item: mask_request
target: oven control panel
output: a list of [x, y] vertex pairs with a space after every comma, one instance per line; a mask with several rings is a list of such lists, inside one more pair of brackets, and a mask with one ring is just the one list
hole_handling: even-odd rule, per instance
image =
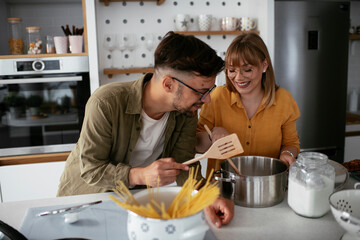
[[60, 70], [60, 60], [35, 60], [33, 61], [18, 61], [16, 62], [16, 66], [17, 72], [25, 72], [31, 71], [40, 72], [46, 70]]

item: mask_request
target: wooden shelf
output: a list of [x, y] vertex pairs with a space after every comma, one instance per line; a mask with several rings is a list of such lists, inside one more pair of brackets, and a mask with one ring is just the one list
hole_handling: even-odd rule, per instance
[[61, 153], [54, 153], [44, 154], [24, 155], [14, 156], [4, 157], [0, 157], [0, 166], [14, 165], [23, 164], [42, 163], [49, 162], [66, 161], [67, 158], [70, 153], [71, 152], [65, 152]]
[[165, 0], [100, 0], [100, 2], [103, 2], [105, 6], [109, 6], [109, 3], [112, 2], [141, 2], [139, 1], [146, 2], [156, 2], [158, 6], [159, 5], [163, 4]]
[[[154, 68], [136, 68], [126, 69], [106, 68], [108, 69], [104, 69], [104, 74], [108, 75], [109, 79], [110, 77], [111, 79], [114, 74], [122, 74], [139, 73], [143, 73], [154, 72]], [[175, 32], [181, 34], [186, 35], [238, 35], [244, 33], [244, 31], [177, 31]], [[259, 31], [255, 30], [247, 31], [248, 32], [253, 32], [259, 35]], [[102, 1], [106, 1], [104, 0], [99, 0]]]
[[360, 40], [360, 34], [350, 34], [349, 37], [350, 40]]
[[[243, 31], [237, 30], [235, 31], [177, 31], [175, 32], [181, 34], [186, 35], [239, 35], [245, 32]], [[259, 34], [259, 31], [255, 30], [250, 30], [252, 31], [245, 31], [248, 32], [253, 32], [257, 34]]]
[[147, 73], [154, 72], [154, 68], [133, 68], [125, 69], [111, 68], [108, 68], [104, 69], [104, 74], [108, 75], [109, 78], [113, 78], [111, 77], [115, 74], [122, 74], [139, 73]]
[[88, 56], [88, 54], [86, 53], [78, 53], [74, 54], [70, 53], [66, 53], [66, 54], [32, 54], [14, 55], [2, 55], [1, 54], [0, 59], [8, 59], [25, 58], [37, 58], [52, 57], [56, 57], [73, 56]]

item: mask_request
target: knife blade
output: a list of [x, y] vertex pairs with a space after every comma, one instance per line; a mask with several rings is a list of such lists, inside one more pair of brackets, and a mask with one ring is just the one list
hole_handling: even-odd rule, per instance
[[92, 202], [79, 205], [75, 206], [68, 207], [54, 210], [42, 212], [36, 215], [37, 216], [44, 216], [57, 214], [72, 211], [77, 210], [88, 207], [93, 205], [98, 204], [102, 202], [102, 200], [97, 201], [93, 202]]

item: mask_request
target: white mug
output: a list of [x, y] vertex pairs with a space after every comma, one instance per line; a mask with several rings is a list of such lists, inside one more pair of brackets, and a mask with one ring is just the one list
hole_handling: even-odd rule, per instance
[[198, 18], [198, 22], [199, 30], [202, 31], [209, 31], [212, 27], [213, 21], [216, 21], [216, 17], [215, 19], [211, 14], [200, 14]]
[[68, 37], [66, 36], [55, 36], [54, 38], [54, 42], [57, 55], [58, 54], [63, 54], [67, 53], [68, 47]]
[[175, 25], [175, 29], [178, 31], [187, 31], [190, 25], [190, 18], [188, 14], [177, 14], [175, 17], [174, 21]]
[[241, 30], [243, 31], [247, 31], [252, 30], [256, 28], [257, 24], [255, 20], [255, 19], [248, 17], [242, 17], [240, 18], [240, 22]]
[[225, 17], [221, 19], [221, 29], [224, 31], [234, 31], [239, 29], [240, 25], [240, 23], [238, 19], [234, 17]]
[[69, 37], [69, 44], [70, 52], [73, 53], [82, 53], [83, 45], [83, 36], [81, 35], [72, 35], [70, 36]]

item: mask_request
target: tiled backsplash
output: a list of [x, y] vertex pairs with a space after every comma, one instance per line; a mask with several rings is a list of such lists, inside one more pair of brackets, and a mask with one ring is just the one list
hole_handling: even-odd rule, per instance
[[[217, 0], [166, 0], [162, 5], [157, 6], [155, 2], [111, 2], [108, 8], [98, 1], [96, 4], [97, 16], [98, 45], [99, 55], [100, 85], [114, 81], [128, 81], [137, 79], [142, 74], [119, 75], [115, 75], [110, 79], [102, 73], [104, 68], [109, 68], [112, 56], [115, 68], [122, 68], [123, 64], [126, 67], [130, 65], [129, 61], [134, 63], [134, 67], [148, 67], [153, 58], [153, 50], [149, 51], [145, 46], [145, 38], [147, 33], [154, 33], [159, 41], [168, 31], [175, 30], [174, 17], [178, 14], [188, 14], [193, 21], [193, 23], [188, 30], [198, 30], [197, 17], [201, 14], [212, 14], [219, 22], [221, 17], [249, 17], [256, 18], [257, 24], [257, 29], [266, 42], [268, 25], [267, 16], [267, 1], [263, 0], [225, 0], [221, 1]], [[126, 50], [122, 53], [117, 49], [110, 53], [104, 46], [104, 36], [111, 33], [119, 34], [132, 33], [136, 34], [138, 44], [137, 48], [133, 51]], [[233, 35], [215, 35], [201, 36], [196, 36], [203, 40], [216, 50], [220, 56], [223, 56], [228, 46], [235, 36]], [[224, 76], [220, 73], [217, 84], [219, 85], [224, 82]], [[220, 24], [214, 24], [212, 30], [220, 30]]]

